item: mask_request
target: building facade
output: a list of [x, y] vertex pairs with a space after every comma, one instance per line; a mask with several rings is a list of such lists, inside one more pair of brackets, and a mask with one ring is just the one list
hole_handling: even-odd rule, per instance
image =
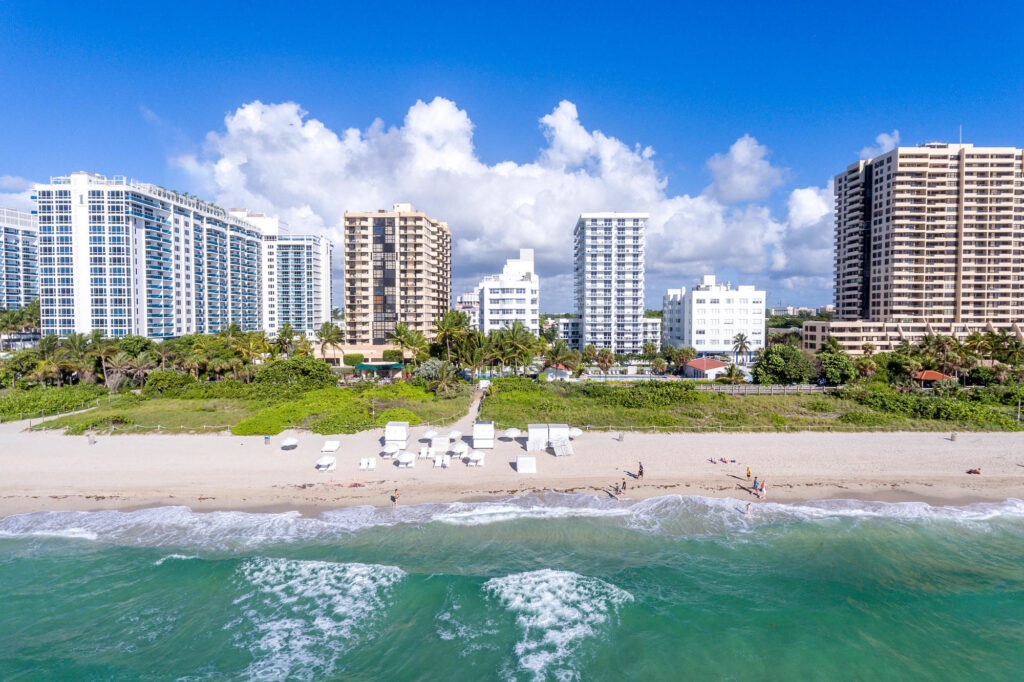
[[38, 229], [37, 216], [30, 213], [0, 207], [0, 309], [20, 308], [30, 303], [38, 298]]
[[765, 346], [765, 291], [756, 289], [753, 285], [741, 285], [734, 287], [729, 283], [717, 283], [715, 275], [704, 275], [698, 285], [691, 288], [669, 289], [663, 298], [663, 315], [664, 343], [677, 347], [691, 346], [701, 354], [732, 352], [735, 337], [739, 334], [744, 334], [753, 353]]
[[275, 217], [240, 209], [231, 209], [230, 214], [257, 227], [262, 235], [262, 328], [269, 334], [274, 334], [286, 324], [311, 340], [315, 338], [314, 332], [325, 322], [331, 321], [332, 281], [332, 244], [324, 235], [292, 234], [287, 224]]
[[[932, 143], [916, 147], [899, 147], [872, 159], [859, 161], [835, 177], [835, 322], [828, 324], [829, 334], [844, 337], [855, 348], [865, 343], [850, 336], [866, 322], [876, 323], [865, 335], [874, 336], [898, 329], [909, 339], [928, 328], [943, 329], [957, 337], [979, 326], [1010, 330], [1024, 319], [1024, 214], [1018, 212], [1024, 200], [1022, 149], [1013, 147], [975, 147], [970, 144]], [[814, 324], [811, 336], [820, 336], [822, 324]]]
[[432, 340], [436, 321], [451, 307], [451, 234], [448, 224], [416, 211], [410, 203], [394, 204], [392, 211], [364, 212], [345, 212], [344, 217], [344, 298], [348, 345], [381, 345], [389, 343], [396, 324], [402, 322]]
[[152, 185], [116, 176], [112, 179], [90, 173], [78, 172], [36, 186], [39, 227], [39, 283], [42, 334], [64, 335], [98, 329], [113, 337], [134, 334], [163, 339], [193, 332], [215, 332], [235, 322], [244, 330], [261, 329], [261, 236], [258, 229], [214, 205]]
[[477, 327], [485, 334], [497, 329], [509, 328], [517, 320], [533, 333], [537, 335], [540, 331], [539, 318], [539, 305], [540, 283], [539, 278], [534, 269], [534, 253], [532, 249], [520, 249], [519, 258], [507, 260], [502, 273], [485, 277], [480, 283], [476, 290], [479, 302], [479, 318]]
[[645, 235], [648, 213], [581, 213], [574, 229], [574, 295], [581, 326], [579, 348], [592, 343], [597, 349], [608, 348], [617, 353], [640, 353], [649, 328], [644, 321]]
[[480, 310], [480, 299], [478, 291], [474, 291], [461, 294], [456, 298], [455, 309], [465, 313], [469, 320], [471, 328], [479, 328]]

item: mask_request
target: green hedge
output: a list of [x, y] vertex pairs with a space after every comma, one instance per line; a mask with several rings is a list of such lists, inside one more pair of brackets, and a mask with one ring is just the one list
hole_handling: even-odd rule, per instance
[[867, 389], [848, 389], [841, 395], [860, 404], [885, 413], [902, 415], [906, 417], [949, 421], [985, 430], [1019, 430], [1015, 420], [1008, 415], [977, 403], [958, 399], [912, 394], [897, 393], [885, 387], [874, 387]]
[[350, 367], [354, 367], [365, 360], [364, 354], [356, 353], [343, 354], [343, 360], [344, 364]]
[[92, 384], [77, 384], [71, 386], [44, 388], [34, 388], [26, 390], [14, 389], [0, 396], [0, 416], [6, 419], [17, 418], [23, 414], [27, 416], [37, 414], [41, 411], [50, 414], [73, 411], [81, 408], [83, 402], [94, 404], [97, 399], [108, 395], [107, 388]]

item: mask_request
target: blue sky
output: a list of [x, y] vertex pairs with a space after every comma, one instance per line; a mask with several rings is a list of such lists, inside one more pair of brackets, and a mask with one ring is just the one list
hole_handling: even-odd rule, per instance
[[[417, 4], [139, 3], [20, 2], [0, 2], [0, 89], [0, 176], [8, 176], [0, 192], [76, 169], [124, 175], [284, 215], [292, 225], [331, 231], [338, 210], [375, 208], [407, 199], [451, 223], [456, 242], [455, 289], [464, 289], [520, 246], [538, 248], [539, 271], [551, 283], [542, 300], [547, 311], [569, 309], [568, 250], [560, 250], [573, 213], [598, 208], [653, 209], [648, 303], [655, 307], [665, 286], [685, 285], [708, 268], [731, 280], [768, 286], [769, 300], [813, 305], [830, 301], [829, 218], [818, 210], [829, 180], [881, 134], [897, 130], [901, 144], [956, 139], [959, 125], [974, 144], [1021, 145], [1024, 96], [1020, 31], [1023, 6], [1009, 3], [733, 3], [677, 4], [525, 3], [481, 10], [479, 3]], [[407, 164], [401, 152], [384, 158], [384, 171], [349, 151], [289, 168], [274, 146], [294, 143], [289, 127], [330, 146], [352, 127], [371, 153], [421, 141], [456, 171]], [[521, 178], [505, 187], [501, 162], [512, 162], [525, 178], [540, 165], [559, 196], [534, 200], [537, 188]], [[274, 189], [299, 176], [307, 185], [324, 183], [315, 190]], [[396, 135], [376, 142], [371, 126], [376, 118]], [[632, 167], [648, 181], [636, 188], [620, 176]], [[231, 131], [224, 120], [243, 111], [247, 123]], [[302, 109], [242, 108], [256, 101], [268, 106], [295, 103]], [[490, 188], [467, 207], [461, 197], [481, 186]], [[725, 175], [715, 177], [708, 160], [718, 154]], [[348, 205], [362, 196], [381, 205]], [[565, 150], [585, 134], [586, 148]], [[755, 141], [729, 152], [744, 135]], [[758, 186], [736, 191], [745, 178]], [[608, 152], [607, 139], [622, 144]]]

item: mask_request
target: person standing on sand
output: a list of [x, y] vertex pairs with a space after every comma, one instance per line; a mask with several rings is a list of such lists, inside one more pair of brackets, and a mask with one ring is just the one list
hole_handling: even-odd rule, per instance
[[766, 481], [762, 479], [760, 489], [760, 497], [766, 499]]
[[749, 466], [746, 469], [746, 476], [748, 481], [750, 481], [751, 477], [751, 470]]
[[759, 485], [757, 476], [755, 476], [753, 482], [752, 488], [753, 494], [757, 495], [759, 498], [758, 491], [758, 485]]
[[643, 479], [644, 475], [644, 470], [642, 462], [638, 462], [638, 469], [637, 478], [639, 479]]
[[621, 491], [624, 492], [625, 492], [626, 488], [626, 481], [627, 480], [623, 479], [621, 485]]
[[397, 507], [399, 496], [399, 490], [396, 488], [394, 492], [392, 497], [393, 507]]
[[620, 487], [618, 483], [617, 483], [615, 484], [614, 485], [614, 493], [617, 498], [620, 494]]

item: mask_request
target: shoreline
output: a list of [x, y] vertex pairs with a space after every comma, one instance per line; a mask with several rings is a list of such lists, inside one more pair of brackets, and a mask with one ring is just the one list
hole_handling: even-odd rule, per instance
[[[768, 502], [786, 503], [828, 499], [898, 502], [917, 501], [939, 506], [1024, 499], [1024, 434], [1009, 432], [963, 432], [952, 442], [945, 433], [925, 432], [848, 433], [844, 432], [659, 434], [627, 432], [621, 442], [606, 432], [587, 432], [572, 441], [575, 454], [564, 458], [536, 452], [538, 474], [517, 474], [512, 462], [525, 452], [524, 440], [497, 439], [483, 467], [468, 467], [454, 459], [450, 469], [434, 469], [430, 460], [417, 460], [415, 468], [401, 469], [380, 456], [382, 429], [328, 438], [307, 432], [285, 431], [264, 444], [263, 438], [216, 434], [194, 435], [99, 435], [91, 445], [86, 437], [43, 431], [24, 431], [24, 422], [0, 425], [0, 517], [36, 511], [131, 510], [164, 506], [186, 506], [196, 511], [297, 511], [312, 517], [325, 510], [364, 505], [388, 508], [394, 488], [400, 489], [400, 505], [500, 500], [521, 493], [551, 490], [609, 496], [610, 487], [626, 478], [626, 497], [633, 500], [670, 495], [729, 497], [759, 503], [747, 489], [746, 467], [768, 484]], [[341, 440], [336, 471], [321, 474], [313, 468], [326, 439]], [[409, 449], [418, 452], [426, 427], [412, 427]], [[358, 471], [360, 458], [375, 457], [378, 465], [374, 472]], [[286, 437], [298, 438], [297, 449], [284, 451], [278, 445]], [[473, 426], [468, 416], [452, 427], [470, 434]], [[644, 462], [645, 480], [633, 479], [639, 460]], [[982, 476], [964, 473], [979, 466]], [[737, 463], [710, 463], [722, 457]]]

